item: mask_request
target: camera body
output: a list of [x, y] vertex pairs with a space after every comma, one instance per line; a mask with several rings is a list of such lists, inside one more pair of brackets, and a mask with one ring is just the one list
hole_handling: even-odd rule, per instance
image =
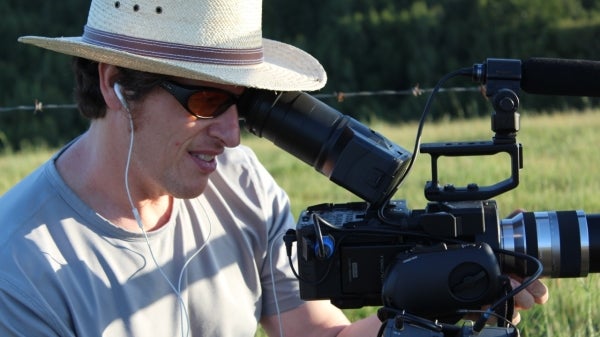
[[[356, 308], [364, 306], [383, 306], [402, 310], [431, 319], [438, 319], [459, 311], [479, 308], [504, 297], [510, 290], [506, 275], [515, 274], [525, 278], [535, 275], [556, 278], [584, 277], [591, 273], [600, 272], [600, 214], [588, 214], [579, 210], [521, 212], [509, 218], [500, 218], [495, 200], [473, 201], [429, 202], [426, 208], [410, 210], [405, 200], [391, 200], [384, 208], [373, 210], [367, 203], [323, 204], [310, 207], [301, 213], [295, 230], [289, 232], [286, 242], [296, 241], [301, 297], [306, 300], [327, 299], [340, 308]], [[500, 306], [500, 313], [506, 309]]]
[[455, 312], [457, 308], [474, 309], [490, 303], [505, 290], [505, 271], [500, 269], [502, 258], [492, 251], [500, 246], [499, 220], [495, 201], [473, 201], [442, 203], [432, 201], [425, 210], [410, 210], [404, 200], [391, 200], [382, 213], [370, 210], [366, 203], [359, 202], [343, 204], [323, 204], [310, 207], [301, 214], [295, 231], [297, 244], [301, 297], [308, 300], [327, 299], [340, 308], [356, 308], [366, 306], [385, 306], [402, 309], [424, 317], [437, 317]]

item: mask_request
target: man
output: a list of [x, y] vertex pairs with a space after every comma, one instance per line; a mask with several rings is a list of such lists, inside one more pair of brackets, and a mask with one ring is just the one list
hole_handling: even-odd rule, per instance
[[[246, 87], [274, 90], [317, 90], [325, 84], [326, 76], [320, 64], [311, 56], [291, 46], [261, 38], [261, 4], [259, 0], [142, 2], [93, 0], [83, 37], [65, 38], [23, 37], [19, 41], [75, 56], [76, 96], [80, 111], [91, 120], [90, 128], [0, 199], [0, 336], [253, 336], [259, 322], [270, 336], [375, 336], [381, 322], [374, 316], [350, 324], [342, 312], [326, 301], [303, 302], [299, 297], [297, 281], [290, 271], [281, 237], [293, 224], [287, 197], [247, 148], [240, 146], [237, 99]], [[537, 282], [538, 287], [524, 294], [523, 306], [546, 301], [545, 287]]]

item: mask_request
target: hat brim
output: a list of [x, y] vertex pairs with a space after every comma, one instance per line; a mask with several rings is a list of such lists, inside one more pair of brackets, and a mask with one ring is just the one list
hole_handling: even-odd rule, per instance
[[319, 62], [309, 54], [291, 45], [268, 39], [263, 39], [263, 46], [264, 62], [256, 65], [220, 65], [181, 61], [145, 56], [83, 42], [81, 37], [69, 37], [51, 38], [35, 36], [19, 37], [18, 41], [61, 53], [80, 57], [131, 69], [192, 79], [278, 91], [311, 91], [321, 89], [325, 84], [327, 79], [325, 71]]

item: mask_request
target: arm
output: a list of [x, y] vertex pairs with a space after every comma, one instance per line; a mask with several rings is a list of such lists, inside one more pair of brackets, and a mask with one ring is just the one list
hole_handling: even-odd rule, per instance
[[[281, 321], [283, 325], [283, 332], [286, 337], [331, 337], [335, 336], [342, 337], [360, 336], [363, 337], [376, 336], [381, 324], [378, 318], [374, 315], [358, 321], [350, 323], [342, 311], [334, 306], [328, 301], [309, 301], [297, 308], [281, 314]], [[261, 321], [263, 327], [269, 336], [279, 336], [279, 318], [274, 314], [273, 316], [264, 317]]]

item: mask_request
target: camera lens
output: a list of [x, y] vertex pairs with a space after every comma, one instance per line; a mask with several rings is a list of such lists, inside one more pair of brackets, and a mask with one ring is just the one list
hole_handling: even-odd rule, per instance
[[[547, 211], [545, 212], [527, 212], [521, 213], [512, 218], [501, 220], [500, 229], [500, 243], [503, 249], [530, 255], [537, 258], [543, 265], [543, 276], [555, 278], [582, 277], [590, 273], [600, 272], [600, 215], [587, 215], [582, 211]], [[503, 270], [513, 271], [521, 275], [532, 275], [535, 271], [535, 265], [511, 256], [503, 256]]]

